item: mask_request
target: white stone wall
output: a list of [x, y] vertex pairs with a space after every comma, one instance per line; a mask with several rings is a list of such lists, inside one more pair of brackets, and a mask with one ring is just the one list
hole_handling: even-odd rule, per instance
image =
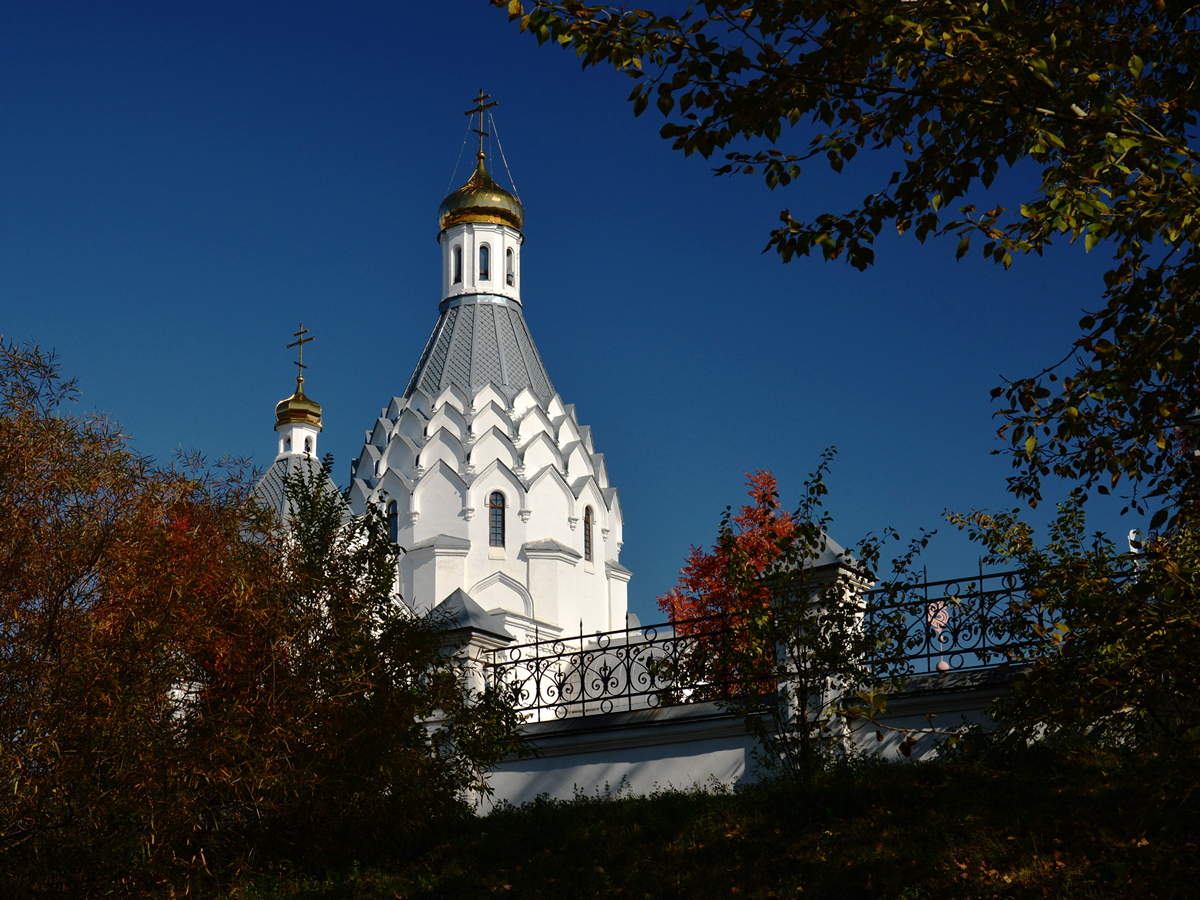
[[756, 737], [747, 730], [743, 717], [710, 704], [648, 710], [525, 726], [526, 737], [536, 749], [536, 757], [510, 760], [497, 766], [487, 777], [494, 794], [478, 800], [481, 813], [504, 801], [518, 806], [544, 796], [568, 801], [576, 796], [645, 796], [658, 791], [725, 788], [752, 783], [762, 778]]
[[[537, 722], [525, 725], [522, 730], [537, 754], [531, 758], [514, 759], [498, 764], [488, 777], [494, 795], [479, 800], [481, 813], [502, 801], [518, 806], [544, 796], [568, 800], [576, 796], [645, 796], [664, 789], [732, 788], [780, 773], [764, 767], [765, 751], [760, 739], [739, 714], [712, 702], [688, 705]], [[975, 724], [986, 730], [996, 727], [987, 710], [996, 698], [1007, 692], [1007, 679], [970, 672], [924, 679], [925, 692], [895, 696], [878, 724], [858, 722], [845, 731], [845, 750], [860, 756], [876, 756], [899, 763], [936, 757], [948, 735]], [[917, 739], [906, 754], [901, 752], [900, 743], [910, 734]]]

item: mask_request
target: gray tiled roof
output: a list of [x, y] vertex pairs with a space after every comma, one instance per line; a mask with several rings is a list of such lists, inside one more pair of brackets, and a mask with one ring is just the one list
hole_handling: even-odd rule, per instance
[[423, 353], [405, 391], [406, 397], [418, 388], [432, 397], [452, 384], [471, 396], [490, 382], [515, 394], [527, 386], [544, 403], [553, 396], [554, 390], [530, 334], [519, 304], [502, 298], [484, 295], [459, 298], [443, 303], [441, 313]]
[[[310, 477], [318, 477], [321, 472], [321, 463], [312, 457], [299, 454], [292, 454], [275, 459], [252, 490], [252, 495], [275, 512], [281, 522], [286, 522], [291, 514], [284, 490], [285, 479], [302, 467]], [[327, 488], [335, 492], [340, 493], [336, 485], [326, 476]]]

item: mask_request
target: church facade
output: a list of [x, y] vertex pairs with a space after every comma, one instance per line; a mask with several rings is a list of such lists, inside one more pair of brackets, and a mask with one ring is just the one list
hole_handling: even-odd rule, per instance
[[[466, 184], [446, 197], [438, 212], [441, 295], [432, 332], [408, 382], [368, 428], [353, 468], [348, 503], [356, 515], [373, 505], [385, 513], [392, 539], [402, 550], [396, 581], [401, 600], [420, 615], [453, 597], [457, 607], [490, 614], [491, 621], [518, 642], [625, 628], [630, 571], [619, 563], [623, 532], [621, 504], [590, 430], [556, 392], [525, 320], [523, 297], [524, 210], [518, 198], [495, 181], [488, 170], [481, 136], [475, 167]], [[302, 377], [294, 394], [277, 405], [278, 456], [260, 486], [260, 494], [274, 502], [271, 486], [296, 464], [315, 458], [321, 407], [304, 395]]]

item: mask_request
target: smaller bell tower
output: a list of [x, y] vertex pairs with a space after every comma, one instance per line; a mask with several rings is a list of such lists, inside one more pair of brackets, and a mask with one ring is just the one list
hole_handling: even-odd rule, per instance
[[277, 459], [294, 455], [317, 458], [317, 438], [322, 428], [322, 405], [304, 394], [304, 380], [303, 345], [315, 339], [301, 322], [298, 331], [292, 335], [297, 339], [286, 346], [297, 348], [297, 372], [295, 393], [277, 403], [275, 431], [279, 437]]

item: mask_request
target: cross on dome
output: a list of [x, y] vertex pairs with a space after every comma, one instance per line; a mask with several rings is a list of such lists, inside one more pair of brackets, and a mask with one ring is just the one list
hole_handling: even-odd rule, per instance
[[519, 230], [523, 227], [524, 217], [523, 205], [514, 193], [504, 188], [493, 179], [486, 167], [484, 141], [489, 134], [485, 129], [485, 112], [499, 104], [481, 88], [472, 108], [464, 112], [469, 117], [478, 114], [478, 124], [474, 130], [479, 140], [476, 167], [467, 182], [444, 199], [439, 209], [439, 227], [444, 230], [458, 224], [473, 223], [503, 224]]
[[293, 347], [297, 347], [297, 358], [295, 364], [297, 367], [297, 374], [298, 384], [303, 381], [303, 370], [308, 367], [303, 363], [303, 345], [314, 340], [316, 336], [307, 336], [311, 334], [304, 326], [301, 321], [297, 332], [292, 335], [298, 339], [286, 345], [289, 349]]
[[493, 100], [481, 87], [478, 96], [474, 98], [476, 106], [464, 113], [468, 116], [478, 114], [479, 118], [477, 126], [474, 130], [479, 139], [479, 148], [477, 154], [478, 160], [483, 160], [485, 156], [484, 141], [488, 134], [486, 130], [484, 117], [485, 111], [498, 105], [498, 101]]
[[303, 386], [305, 379], [302, 372], [308, 367], [303, 362], [303, 345], [316, 339], [300, 322], [297, 332], [292, 335], [297, 339], [285, 346], [289, 349], [293, 347], [297, 348], [297, 356], [294, 364], [297, 368], [296, 389], [292, 396], [282, 399], [276, 406], [276, 429], [291, 424], [305, 424], [320, 430], [322, 426], [322, 408], [320, 404], [305, 395]]

